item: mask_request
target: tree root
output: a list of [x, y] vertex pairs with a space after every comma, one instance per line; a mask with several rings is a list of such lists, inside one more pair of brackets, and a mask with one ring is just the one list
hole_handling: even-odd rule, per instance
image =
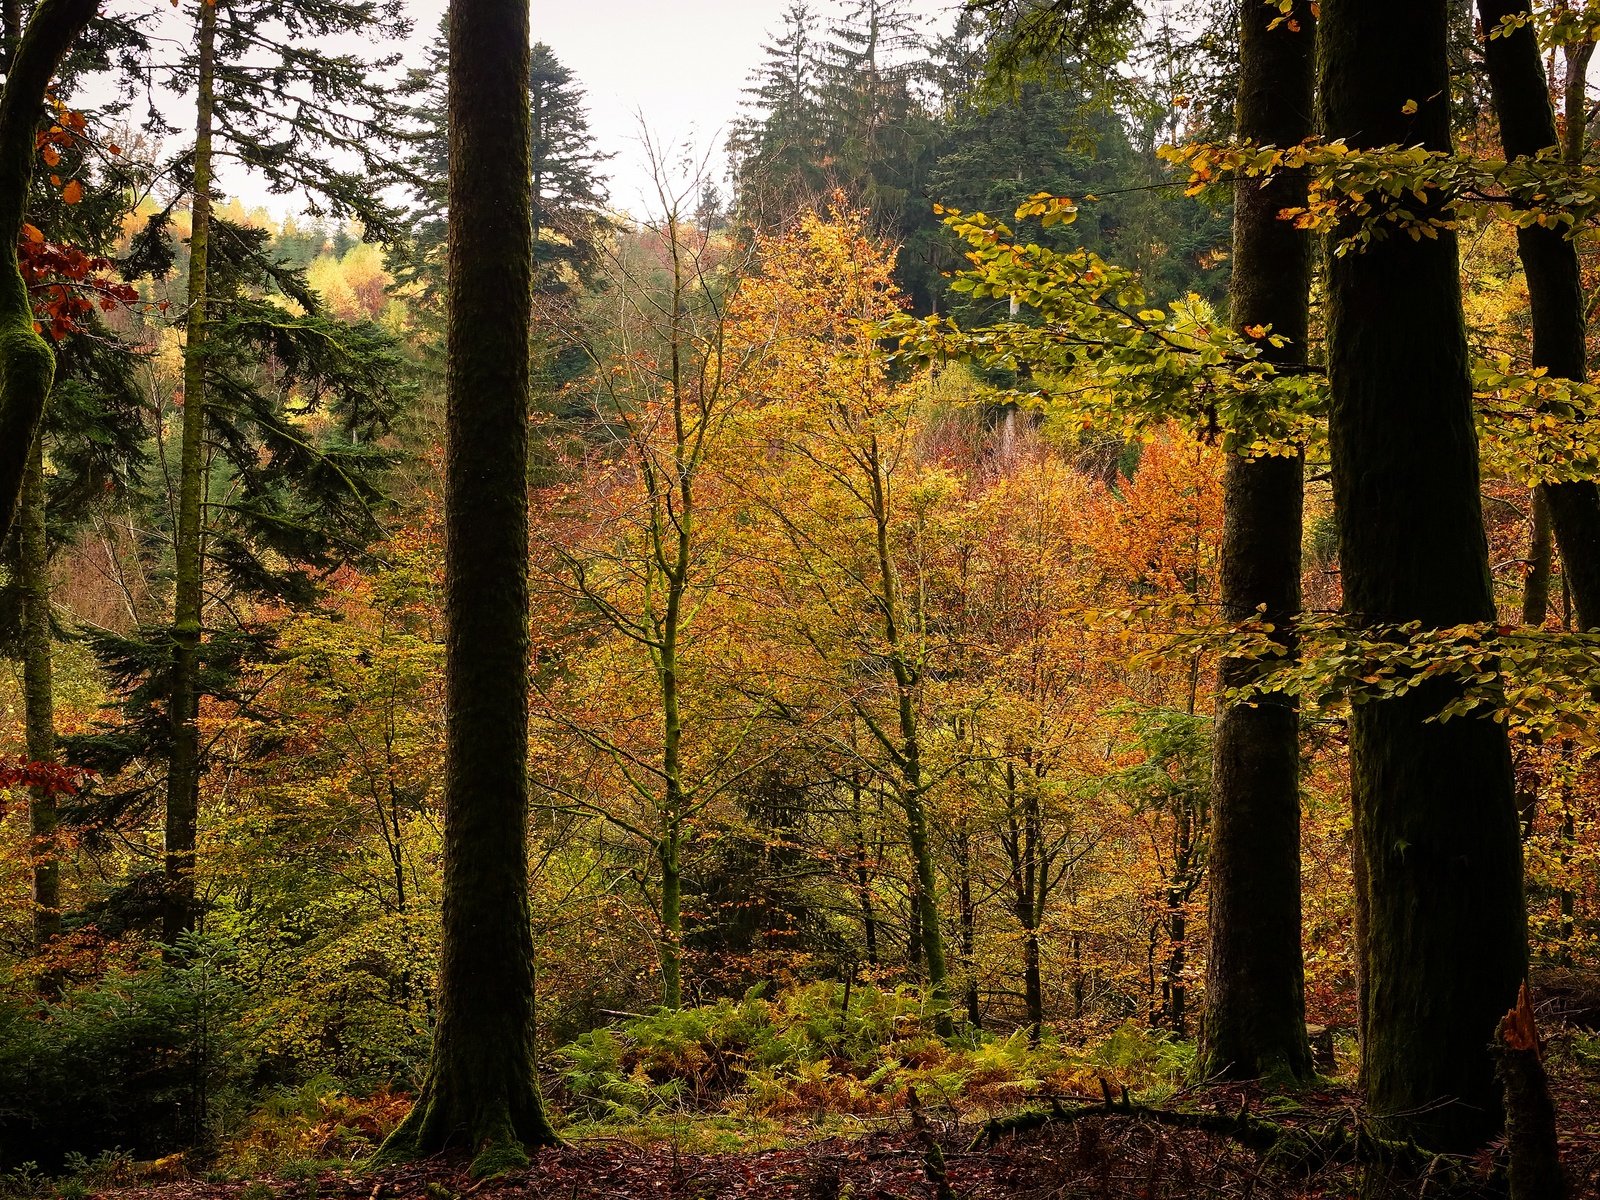
[[1373, 1165], [1405, 1172], [1438, 1172], [1448, 1164], [1446, 1159], [1410, 1142], [1380, 1138], [1359, 1123], [1331, 1122], [1316, 1128], [1298, 1128], [1258, 1118], [1243, 1107], [1235, 1114], [1157, 1108], [1132, 1102], [1126, 1087], [1116, 1091], [1102, 1079], [1103, 1101], [1069, 1108], [1052, 1098], [1050, 1109], [1025, 1111], [988, 1120], [969, 1147], [969, 1153], [1014, 1135], [1057, 1124], [1068, 1124], [1091, 1118], [1121, 1118], [1223, 1136], [1266, 1157], [1271, 1165], [1289, 1172], [1310, 1175], [1326, 1166], [1340, 1164]]

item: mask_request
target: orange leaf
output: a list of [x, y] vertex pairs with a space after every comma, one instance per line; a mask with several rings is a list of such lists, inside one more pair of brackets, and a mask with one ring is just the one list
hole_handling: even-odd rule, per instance
[[42, 245], [45, 239], [42, 231], [32, 224], [24, 223], [21, 232], [28, 242], [35, 245]]
[[47, 165], [53, 167], [59, 163], [61, 158], [60, 152], [53, 145], [46, 145], [42, 151], [42, 158]]
[[67, 183], [62, 193], [63, 200], [69, 205], [78, 204], [83, 199], [84, 191], [82, 183], [75, 179]]

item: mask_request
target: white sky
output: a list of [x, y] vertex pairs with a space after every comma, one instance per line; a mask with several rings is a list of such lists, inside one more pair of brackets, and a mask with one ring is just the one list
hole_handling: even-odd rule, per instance
[[[587, 0], [583, 3], [533, 0], [532, 37], [549, 44], [586, 90], [592, 130], [601, 149], [617, 154], [610, 164], [613, 206], [638, 212], [650, 183], [639, 142], [641, 114], [654, 139], [680, 150], [713, 151], [712, 176], [721, 181], [725, 166], [721, 146], [750, 71], [760, 62], [762, 44], [778, 27], [790, 0]], [[431, 37], [446, 8], [446, 0], [410, 0], [417, 38]], [[950, 10], [955, 0], [912, 0], [912, 8], [933, 20]], [[835, 8], [831, 0], [814, 3], [826, 19]]]
[[[641, 213], [656, 207], [640, 140], [641, 118], [655, 140], [681, 157], [708, 158], [708, 173], [722, 185], [727, 167], [722, 145], [751, 70], [761, 61], [761, 46], [778, 27], [789, 0], [589, 0], [580, 4], [533, 0], [532, 38], [548, 43], [585, 89], [592, 133], [600, 150], [616, 154], [606, 167], [611, 177], [611, 202], [615, 208]], [[283, 214], [298, 207], [290, 198], [269, 196], [265, 188], [224, 168], [220, 184], [248, 204]], [[414, 26], [410, 59], [433, 37], [448, 0], [408, 0]], [[926, 17], [931, 27], [945, 23], [958, 0], [911, 0], [912, 8]], [[162, 27], [180, 37], [192, 18], [192, 5], [187, 2]], [[813, 0], [825, 23], [843, 0]], [[124, 7], [143, 8], [156, 0], [118, 0]]]

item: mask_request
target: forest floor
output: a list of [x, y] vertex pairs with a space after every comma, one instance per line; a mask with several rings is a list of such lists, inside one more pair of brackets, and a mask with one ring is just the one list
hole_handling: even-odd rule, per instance
[[[482, 1181], [470, 1178], [465, 1159], [438, 1159], [383, 1172], [327, 1170], [310, 1177], [210, 1182], [192, 1179], [88, 1189], [87, 1194], [111, 1200], [541, 1200], [991, 1200], [1198, 1200], [1202, 1198], [1330, 1198], [1356, 1195], [1359, 1168], [1345, 1163], [1308, 1170], [1285, 1166], [1225, 1134], [1173, 1127], [1136, 1112], [1054, 1121], [986, 1143], [982, 1125], [929, 1112], [920, 1131], [908, 1115], [870, 1134], [796, 1142], [783, 1148], [715, 1153], [692, 1152], [670, 1141], [643, 1144], [623, 1138], [589, 1137], [537, 1153], [529, 1169]], [[1550, 1058], [1572, 1200], [1600, 1196], [1600, 1063], [1557, 1046]], [[1292, 1102], [1234, 1085], [1191, 1090], [1169, 1101], [1162, 1111], [1236, 1116], [1243, 1109], [1287, 1128], [1306, 1130], [1352, 1121], [1359, 1107], [1354, 1092], [1332, 1086], [1300, 1094]], [[1478, 1160], [1432, 1165], [1423, 1181], [1399, 1193], [1433, 1197], [1446, 1174], [1457, 1182], [1451, 1196], [1472, 1195], [1490, 1176], [1495, 1155]], [[929, 1148], [935, 1142], [942, 1149], [944, 1183]]]

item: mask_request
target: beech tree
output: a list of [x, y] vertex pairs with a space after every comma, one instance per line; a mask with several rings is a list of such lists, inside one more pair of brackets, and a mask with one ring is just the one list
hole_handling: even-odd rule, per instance
[[527, 473], [533, 254], [530, 184], [529, 11], [527, 0], [453, 0], [449, 18], [449, 230], [445, 529], [446, 721], [443, 934], [432, 1061], [416, 1105], [382, 1150], [386, 1158], [425, 1156], [455, 1145], [474, 1151], [474, 1173], [487, 1174], [526, 1161], [526, 1148], [556, 1141], [543, 1110], [534, 1069], [534, 962], [527, 888], [529, 629]]
[[[1305, 1028], [1301, 943], [1299, 719], [1294, 700], [1278, 693], [1243, 704], [1222, 704], [1215, 728], [1210, 876], [1210, 949], [1199, 1070], [1202, 1076], [1308, 1078], [1313, 1069]], [[1241, 621], [1260, 615], [1282, 630], [1299, 615], [1303, 494], [1303, 455], [1296, 452], [1256, 457], [1230, 455], [1225, 476], [1225, 524], [1221, 569], [1222, 606], [1227, 619]], [[1230, 314], [1236, 328], [1268, 327], [1286, 342], [1266, 349], [1272, 360], [1290, 367], [1307, 363], [1311, 261], [1309, 237], [1277, 214], [1286, 207], [1304, 203], [1305, 182], [1284, 174], [1265, 184], [1244, 180], [1235, 189]], [[1289, 21], [1273, 6], [1246, 3], [1241, 9], [1237, 121], [1239, 138], [1280, 146], [1296, 144], [1313, 132], [1314, 18], [1311, 4], [1295, 4]], [[1244, 659], [1224, 659], [1219, 682], [1224, 689], [1247, 683], [1256, 667]]]
[[[1459, 681], [1426, 680], [1402, 696], [1361, 700], [1353, 706], [1350, 727], [1359, 899], [1365, 918], [1362, 1031], [1364, 1084], [1369, 1105], [1386, 1129], [1438, 1151], [1473, 1151], [1494, 1136], [1503, 1119], [1490, 1051], [1498, 1020], [1513, 1006], [1528, 966], [1520, 849], [1507, 735], [1488, 713], [1431, 720], [1461, 690]], [[1479, 475], [1455, 233], [1447, 228], [1427, 237], [1391, 236], [1331, 257], [1328, 281], [1329, 427], [1345, 608], [1349, 620], [1376, 630], [1416, 621], [1422, 630], [1495, 619], [1479, 493]], [[1399, 7], [1376, 0], [1328, 0], [1322, 6], [1320, 76], [1325, 132], [1359, 150], [1398, 144], [1450, 150], [1449, 7], [1441, 0]]]
[[608, 296], [612, 322], [583, 347], [594, 368], [597, 403], [591, 437], [605, 447], [591, 476], [613, 510], [605, 518], [549, 538], [556, 560], [548, 581], [616, 635], [616, 655], [602, 675], [605, 693], [626, 695], [628, 676], [648, 677], [646, 710], [660, 716], [653, 730], [561, 719], [556, 723], [609, 762], [638, 806], [593, 805], [583, 794], [574, 799], [644, 845], [653, 863], [635, 875], [641, 884], [660, 882], [652, 902], [658, 922], [662, 1006], [677, 1010], [683, 999], [684, 859], [696, 825], [710, 805], [765, 759], [741, 735], [712, 751], [710, 734], [751, 724], [747, 714], [720, 708], [697, 688], [706, 652], [699, 627], [727, 562], [717, 541], [714, 469], [736, 416], [740, 372], [764, 347], [727, 345], [728, 320], [748, 263], [699, 231], [690, 212], [702, 179], [672, 179], [660, 148], [645, 135], [660, 212], [640, 225], [630, 253], [617, 253]]
[[897, 312], [903, 300], [892, 282], [893, 256], [867, 231], [862, 213], [833, 211], [829, 220], [808, 212], [788, 237], [762, 239], [762, 274], [742, 289], [734, 324], [745, 345], [767, 346], [744, 386], [766, 401], [760, 409], [767, 454], [804, 465], [794, 478], [768, 466], [747, 484], [756, 502], [772, 518], [798, 569], [794, 589], [814, 602], [818, 611], [802, 622], [796, 640], [813, 651], [816, 663], [841, 682], [840, 704], [865, 731], [861, 767], [880, 776], [902, 813], [909, 856], [913, 953], [920, 958], [941, 1034], [951, 1033], [947, 966], [929, 800], [943, 773], [930, 760], [930, 737], [923, 709], [933, 639], [915, 574], [907, 578], [898, 545], [912, 508], [901, 492], [909, 464], [917, 386], [894, 384], [883, 355], [874, 350], [873, 326]]

